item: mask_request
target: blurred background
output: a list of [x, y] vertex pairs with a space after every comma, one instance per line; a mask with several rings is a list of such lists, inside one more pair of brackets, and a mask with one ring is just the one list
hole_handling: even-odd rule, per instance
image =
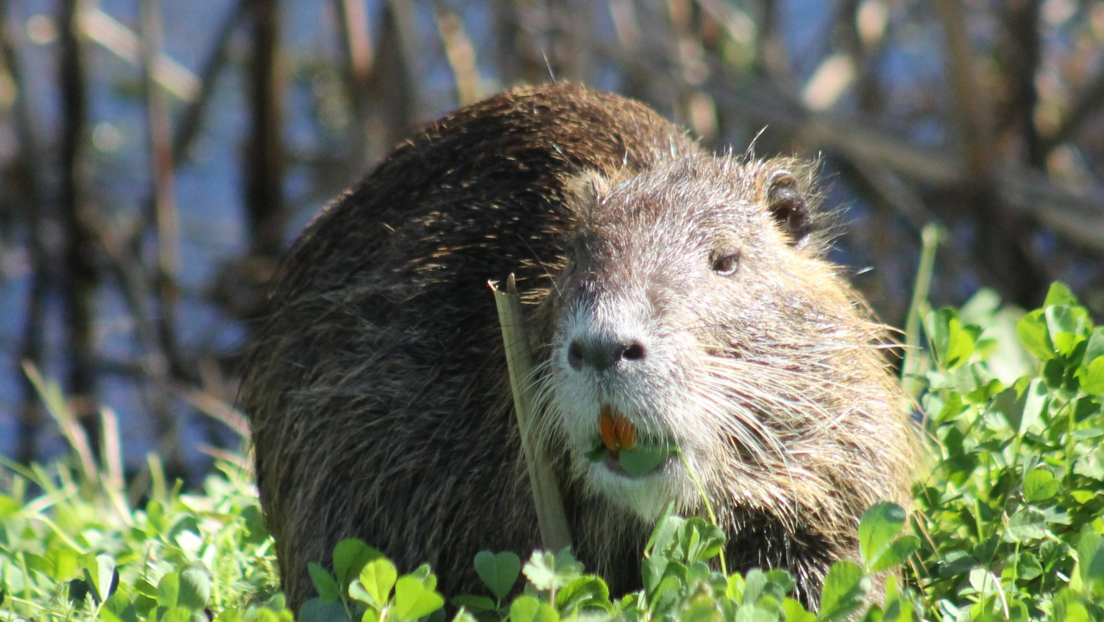
[[640, 99], [686, 127], [711, 149], [819, 157], [829, 206], [843, 208], [844, 229], [833, 253], [885, 322], [904, 323], [918, 263], [921, 226], [939, 222], [945, 233], [932, 280], [933, 305], [959, 305], [981, 287], [991, 287], [1012, 305], [1039, 305], [1051, 280], [1065, 280], [1099, 319], [1104, 312], [1104, 2], [1081, 0], [0, 0], [0, 454], [20, 462], [48, 458], [66, 446], [44, 403], [76, 413], [94, 461], [105, 443], [121, 442], [128, 471], [139, 472], [148, 452], [158, 452], [171, 474], [194, 481], [220, 451], [238, 449], [247, 424], [234, 408], [238, 357], [280, 254], [315, 213], [420, 125], [466, 103], [515, 85], [553, 80], [576, 81]]

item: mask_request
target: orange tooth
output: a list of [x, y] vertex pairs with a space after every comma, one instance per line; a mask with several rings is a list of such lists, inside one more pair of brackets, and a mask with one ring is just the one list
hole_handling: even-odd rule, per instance
[[635, 429], [631, 421], [618, 412], [615, 421], [615, 428], [620, 448], [626, 450], [631, 450], [636, 446]]
[[602, 406], [599, 415], [599, 419], [602, 441], [607, 450], [613, 452], [617, 452], [619, 448], [615, 422], [611, 413], [611, 408], [608, 404]]
[[621, 450], [631, 450], [636, 446], [635, 429], [631, 421], [618, 411], [613, 410], [610, 405], [606, 404], [601, 407], [599, 415], [599, 421], [603, 445], [610, 451], [616, 454]]

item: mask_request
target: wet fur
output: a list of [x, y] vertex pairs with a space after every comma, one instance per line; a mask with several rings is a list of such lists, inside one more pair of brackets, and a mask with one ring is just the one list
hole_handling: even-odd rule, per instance
[[[313, 593], [306, 569], [309, 560], [328, 564], [334, 544], [353, 535], [383, 550], [407, 570], [429, 561], [444, 593], [480, 592], [471, 561], [479, 549], [512, 550], [523, 556], [540, 543], [510, 398], [494, 303], [485, 281], [517, 272], [539, 345], [540, 434], [557, 460], [578, 558], [608, 579], [615, 594], [640, 586], [639, 561], [651, 524], [594, 485], [579, 454], [581, 433], [561, 419], [557, 388], [565, 318], [587, 302], [580, 292], [644, 284], [680, 245], [641, 242], [640, 230], [689, 239], [712, 234], [700, 221], [727, 202], [741, 205], [729, 231], [743, 244], [739, 273], [724, 287], [663, 287], [679, 394], [687, 401], [673, 417], [640, 424], [685, 445], [727, 532], [729, 568], [787, 567], [797, 576], [802, 599], [813, 603], [828, 562], [856, 554], [855, 530], [860, 512], [879, 498], [905, 502], [911, 458], [905, 401], [879, 350], [886, 336], [822, 254], [824, 246], [809, 166], [796, 162], [708, 156], [679, 129], [642, 105], [622, 98], [563, 84], [513, 90], [459, 111], [422, 131], [313, 221], [286, 257], [245, 367], [241, 403], [251, 419], [261, 500], [276, 543], [284, 589], [294, 609]], [[817, 226], [794, 237], [786, 219], [769, 211], [772, 174], [791, 172]], [[666, 480], [684, 512], [700, 510], [677, 471]], [[634, 262], [621, 267], [608, 251], [622, 245]]]

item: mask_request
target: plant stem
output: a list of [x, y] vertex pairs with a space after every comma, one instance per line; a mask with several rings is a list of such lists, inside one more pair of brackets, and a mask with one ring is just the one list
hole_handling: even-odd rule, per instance
[[[676, 452], [698, 490], [705, 506], [711, 524], [715, 527], [720, 528], [708, 497], [704, 489], [681, 449], [676, 448]], [[719, 557], [720, 561], [721, 572], [727, 577], [728, 575], [727, 571], [724, 551], [722, 550]]]
[[921, 317], [929, 308], [928, 298], [937, 248], [943, 236], [940, 226], [928, 223], [921, 232], [922, 249], [920, 261], [906, 323], [906, 344], [902, 369], [902, 382], [905, 389], [914, 398], [918, 397], [919, 386], [915, 378], [921, 373], [920, 344], [920, 333]]

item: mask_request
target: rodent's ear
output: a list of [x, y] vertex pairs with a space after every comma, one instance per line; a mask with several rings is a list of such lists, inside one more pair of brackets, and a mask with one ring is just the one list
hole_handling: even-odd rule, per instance
[[589, 202], [597, 201], [600, 196], [605, 193], [608, 185], [608, 179], [597, 171], [591, 170], [586, 170], [567, 179], [565, 183], [565, 187], [568, 193], [578, 200]]
[[788, 235], [792, 246], [798, 246], [805, 242], [814, 229], [814, 220], [813, 207], [808, 200], [800, 182], [794, 174], [785, 169], [776, 169], [770, 173], [766, 183], [765, 200], [769, 213]]
[[568, 204], [576, 214], [586, 219], [601, 199], [609, 193], [609, 179], [596, 171], [588, 170], [571, 177], [564, 181], [565, 198]]

